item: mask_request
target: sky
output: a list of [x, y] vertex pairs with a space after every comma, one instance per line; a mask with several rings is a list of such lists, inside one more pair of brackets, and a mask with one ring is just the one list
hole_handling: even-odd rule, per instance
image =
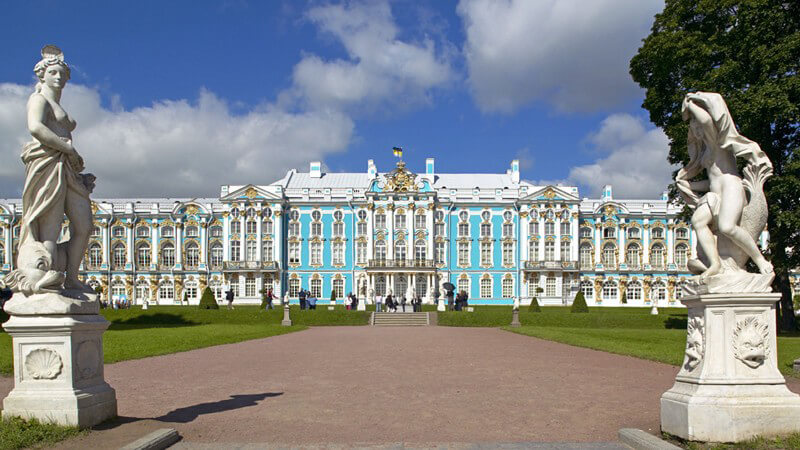
[[425, 158], [434, 157], [438, 173], [505, 173], [513, 159], [520, 159], [522, 178], [533, 183], [578, 185], [582, 197], [598, 197], [604, 184], [612, 184], [616, 198], [657, 198], [669, 183], [672, 167], [667, 163], [668, 141], [641, 107], [645, 92], [632, 81], [627, 67], [663, 6], [662, 0], [505, 0], [201, 1], [161, 0], [60, 2], [53, 0], [17, 0], [4, 4], [0, 34], [0, 198], [20, 197], [25, 173], [19, 157], [22, 144], [29, 140], [24, 108], [37, 80], [32, 70], [44, 45], [54, 44], [62, 48], [72, 76], [60, 103], [78, 124], [72, 140], [90, 172], [98, 176], [95, 197], [218, 197], [220, 184], [269, 184], [284, 176], [287, 170], [308, 171], [309, 161], [321, 161], [330, 172], [367, 172], [367, 159], [373, 159], [381, 172], [391, 170], [396, 162], [390, 148], [401, 146], [409, 169], [423, 171]]

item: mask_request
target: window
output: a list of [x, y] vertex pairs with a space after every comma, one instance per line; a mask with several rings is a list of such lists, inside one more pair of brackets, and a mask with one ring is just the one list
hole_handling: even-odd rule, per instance
[[366, 221], [368, 215], [366, 211], [362, 209], [358, 211], [357, 216], [360, 221]]
[[222, 231], [222, 227], [218, 226], [214, 226], [209, 229], [209, 233], [211, 237], [219, 238], [222, 237], [223, 232]]
[[161, 228], [161, 232], [160, 234], [164, 237], [173, 237], [175, 233], [174, 232], [174, 227], [170, 226], [164, 226]]
[[357, 235], [359, 236], [363, 236], [367, 235], [367, 223], [365, 222], [361, 222], [357, 223]]
[[262, 235], [272, 235], [274, 231], [273, 225], [273, 221], [269, 220], [266, 219], [262, 221]]
[[491, 218], [491, 213], [488, 211], [484, 211], [481, 213], [481, 217], [483, 221], [489, 221]]
[[298, 295], [300, 288], [300, 280], [296, 278], [291, 278], [289, 281], [289, 296], [292, 297], [298, 297]]
[[470, 257], [469, 252], [469, 243], [463, 242], [458, 242], [458, 266], [468, 266]]
[[606, 244], [603, 248], [602, 262], [605, 268], [612, 268], [616, 267], [616, 247], [612, 244]]
[[571, 234], [570, 229], [570, 223], [568, 222], [561, 222], [560, 227], [560, 233], [562, 236]]
[[664, 233], [663, 228], [657, 227], [652, 229], [651, 234], [652, 238], [655, 239], [663, 239], [664, 235]]
[[141, 304], [150, 300], [150, 291], [148, 283], [145, 281], [140, 281], [136, 284], [135, 291], [135, 302]]
[[292, 210], [290, 213], [290, 220], [294, 221], [298, 221], [299, 219], [299, 211], [297, 210]]
[[687, 264], [688, 259], [687, 255], [688, 253], [686, 245], [682, 244], [675, 247], [675, 264], [681, 269], [685, 269]]
[[538, 242], [539, 241], [531, 240], [528, 245], [528, 260], [531, 261], [538, 261]]
[[301, 260], [300, 256], [301, 256], [300, 246], [300, 242], [288, 242], [288, 259], [290, 264], [300, 264]]
[[214, 280], [210, 282], [210, 287], [213, 293], [216, 300], [222, 300], [223, 298], [223, 291], [221, 282], [218, 280]]
[[386, 245], [385, 241], [379, 241], [375, 243], [374, 252], [374, 256], [376, 260], [381, 261], [385, 261], [386, 259]]
[[628, 228], [627, 233], [627, 237], [630, 239], [639, 239], [641, 235], [641, 233], [640, 229], [636, 227], [631, 227], [633, 228]]
[[315, 278], [311, 280], [310, 285], [310, 292], [312, 297], [320, 298], [322, 295], [322, 280], [318, 278]]
[[434, 234], [437, 236], [444, 236], [445, 234], [445, 224], [443, 223], [436, 223], [434, 226]]
[[196, 300], [198, 296], [198, 283], [195, 281], [188, 281], [185, 286], [184, 291], [186, 297], [188, 301]]
[[159, 293], [159, 301], [167, 301], [174, 300], [174, 287], [172, 282], [162, 282], [159, 288], [158, 295]]
[[136, 228], [136, 236], [141, 238], [145, 238], [150, 236], [150, 230], [148, 227], [144, 226], [139, 226], [141, 227]]
[[256, 216], [256, 212], [254, 208], [248, 208], [246, 211], [246, 216], [249, 218], [255, 217]]
[[548, 221], [550, 221], [554, 220], [555, 216], [554, 212], [552, 210], [548, 210], [545, 216]]
[[406, 229], [406, 215], [403, 213], [397, 213], [394, 217], [395, 222], [394, 223], [395, 229]]
[[664, 267], [664, 247], [660, 244], [654, 244], [651, 249], [650, 262], [653, 267], [659, 269]]
[[418, 240], [415, 244], [415, 261], [424, 261], [427, 259], [426, 244], [425, 240]]
[[290, 222], [288, 225], [288, 235], [291, 237], [299, 237], [300, 233], [300, 226], [299, 222]]
[[554, 235], [555, 233], [555, 226], [554, 222], [546, 222], [545, 225], [545, 235]]
[[461, 237], [468, 237], [469, 235], [469, 224], [465, 222], [462, 222], [458, 224], [458, 236]]
[[367, 259], [367, 242], [356, 242], [356, 258], [357, 264], [362, 265], [366, 263]]
[[273, 241], [262, 241], [262, 261], [274, 261], [273, 252]]
[[489, 277], [483, 277], [480, 282], [480, 294], [481, 298], [492, 298], [492, 279]]
[[510, 298], [514, 296], [514, 287], [512, 278], [504, 278], [502, 282], [502, 297], [506, 298]]
[[442, 222], [444, 219], [444, 213], [441, 211], [436, 211], [434, 215], [435, 219], [435, 221], [440, 222]]
[[616, 237], [616, 229], [614, 228], [608, 227], [603, 229], [603, 238], [608, 239], [612, 239]]
[[651, 300], [658, 302], [662, 302], [666, 300], [666, 288], [663, 282], [657, 281], [652, 284], [651, 290]]
[[210, 252], [211, 260], [210, 262], [212, 267], [218, 268], [218, 267], [222, 266], [223, 260], [223, 247], [220, 243], [216, 243], [211, 245]]
[[241, 234], [241, 222], [235, 219], [230, 222], [230, 230], [231, 234]]
[[310, 265], [322, 265], [322, 242], [312, 242], [310, 245]]
[[386, 229], [386, 215], [381, 213], [375, 215], [375, 228], [380, 229]]
[[113, 237], [115, 237], [120, 238], [125, 236], [125, 229], [121, 226], [117, 226], [112, 229], [112, 233]]
[[636, 302], [641, 301], [642, 297], [642, 289], [641, 284], [637, 281], [633, 281], [628, 284], [626, 290], [626, 301], [631, 302]]
[[457, 287], [458, 293], [465, 292], [465, 293], [469, 293], [470, 292], [469, 285], [469, 279], [466, 277], [462, 277], [458, 279]]
[[508, 266], [513, 264], [514, 260], [513, 243], [511, 242], [503, 242], [502, 247], [502, 260], [504, 265]]
[[240, 261], [240, 254], [241, 248], [240, 241], [236, 240], [232, 240], [231, 242], [230, 240], [230, 260], [235, 262]]
[[626, 261], [629, 267], [634, 268], [639, 268], [641, 261], [641, 247], [637, 244], [632, 244], [627, 247], [626, 257]]
[[240, 279], [239, 275], [233, 275], [231, 278], [230, 285], [230, 289], [233, 293], [235, 298], [240, 296], [240, 283], [239, 279]]
[[591, 245], [587, 244], [580, 245], [579, 251], [580, 265], [582, 269], [591, 269], [593, 265], [593, 250]]
[[594, 291], [593, 284], [589, 281], [583, 281], [580, 285], [581, 292], [582, 292], [584, 296], [587, 301], [593, 299], [594, 295]]
[[245, 296], [248, 297], [255, 297], [256, 295], [256, 280], [253, 276], [249, 276], [245, 278]]
[[436, 242], [434, 245], [435, 256], [435, 260], [436, 264], [445, 264], [445, 242]]
[[547, 276], [545, 282], [545, 296], [549, 297], [553, 297], [556, 296], [556, 281], [555, 277], [549, 276]]
[[581, 239], [582, 238], [591, 238], [592, 236], [592, 232], [591, 228], [587, 227], [581, 227], [579, 231]]
[[185, 249], [184, 262], [186, 269], [197, 269], [199, 262], [199, 257], [200, 253], [198, 245], [194, 242], [191, 242], [186, 245]]
[[187, 226], [185, 230], [186, 232], [186, 237], [195, 237], [195, 238], [199, 236], [199, 228], [196, 226]]
[[606, 281], [603, 285], [602, 296], [603, 300], [608, 301], [616, 301], [617, 299], [618, 291], [616, 282], [612, 281]]
[[142, 243], [137, 247], [136, 258], [136, 265], [139, 270], [148, 270], [151, 260], [151, 246], [147, 243]]
[[166, 243], [162, 245], [161, 264], [162, 266], [171, 267], [175, 265], [175, 246], [171, 243]]
[[127, 261], [126, 254], [127, 252], [125, 246], [122, 244], [116, 244], [112, 250], [112, 269], [117, 270], [123, 270]]
[[332, 245], [332, 264], [337, 265], [344, 265], [344, 243], [340, 242], [334, 242]]
[[513, 237], [513, 224], [511, 223], [504, 223], [502, 229], [502, 233], [503, 237]]
[[265, 220], [272, 217], [272, 212], [270, 208], [268, 207], [266, 208], [264, 208], [261, 213], [262, 216]]
[[102, 263], [102, 255], [101, 246], [95, 242], [94, 244], [90, 245], [88, 252], [89, 262], [89, 267], [94, 268], [98, 268]]
[[239, 215], [239, 209], [237, 208], [232, 208], [230, 211], [231, 216], [234, 217], [238, 217]]
[[678, 228], [675, 233], [676, 239], [688, 239], [688, 230], [685, 228]]
[[426, 227], [426, 216], [423, 214], [417, 214], [415, 217], [415, 229], [425, 229]]
[[555, 261], [555, 242], [553, 241], [546, 241], [545, 244], [544, 248], [545, 254], [545, 261]]
[[318, 210], [314, 210], [313, 212], [312, 210], [311, 216], [313, 221], [320, 221], [321, 219], [321, 212]]
[[254, 220], [247, 220], [246, 225], [246, 233], [249, 234], [256, 234], [257, 232], [257, 222]]
[[384, 276], [380, 275], [376, 277], [375, 282], [375, 293], [382, 296], [385, 295], [386, 291], [386, 280]]
[[343, 218], [343, 214], [342, 211], [338, 210], [335, 210], [333, 214], [334, 220], [338, 222], [341, 222]]
[[333, 291], [335, 294], [337, 299], [344, 298], [344, 280], [340, 279], [334, 279], [333, 282]]
[[492, 260], [491, 243], [485, 242], [481, 242], [480, 249], [480, 264], [483, 266], [488, 266], [492, 265]]
[[513, 216], [512, 212], [510, 211], [506, 211], [503, 213], [503, 217], [505, 221], [511, 221]]
[[469, 213], [467, 211], [463, 211], [463, 210], [459, 212], [459, 217], [460, 221], [467, 221], [469, 217]]
[[257, 241], [253, 240], [247, 240], [246, 242], [245, 255], [245, 261], [258, 261], [257, 254]]
[[394, 259], [398, 261], [404, 261], [406, 258], [406, 245], [405, 241], [399, 240], [394, 243]]
[[321, 237], [322, 235], [322, 223], [320, 222], [312, 222], [310, 225], [311, 232], [311, 236], [316, 237]]
[[482, 223], [480, 226], [480, 236], [483, 237], [491, 237], [491, 224], [489, 223]]
[[570, 241], [562, 240], [560, 244], [560, 260], [563, 262], [569, 261], [571, 260], [570, 253]]
[[332, 226], [333, 236], [338, 237], [343, 237], [344, 235], [344, 223], [342, 222], [336, 222], [332, 224]]
[[531, 236], [535, 236], [539, 235], [539, 222], [537, 221], [530, 221], [529, 224], [529, 235]]

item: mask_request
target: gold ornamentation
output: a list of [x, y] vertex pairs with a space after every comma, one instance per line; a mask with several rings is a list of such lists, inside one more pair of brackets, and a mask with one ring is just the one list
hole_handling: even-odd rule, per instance
[[397, 168], [385, 176], [386, 180], [386, 187], [388, 191], [397, 192], [401, 192], [416, 191], [417, 189], [415, 182], [417, 175], [407, 170], [404, 162], [401, 161], [397, 163]]
[[258, 192], [255, 188], [251, 187], [245, 191], [244, 195], [248, 198], [252, 200], [258, 196]]
[[551, 200], [555, 198], [556, 194], [554, 190], [551, 188], [547, 188], [543, 194], [542, 194], [544, 198], [549, 199]]
[[190, 205], [186, 207], [184, 213], [187, 215], [196, 215], [198, 214], [198, 210], [197, 206], [193, 205]]

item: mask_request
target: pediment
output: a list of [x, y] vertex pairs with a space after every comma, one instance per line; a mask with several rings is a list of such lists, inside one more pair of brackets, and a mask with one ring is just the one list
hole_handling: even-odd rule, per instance
[[220, 198], [220, 201], [224, 202], [229, 201], [254, 201], [272, 201], [281, 200], [281, 197], [262, 188], [256, 185], [248, 184], [232, 192], [225, 196]]
[[579, 201], [578, 197], [557, 186], [548, 185], [530, 193], [520, 200], [524, 201]]

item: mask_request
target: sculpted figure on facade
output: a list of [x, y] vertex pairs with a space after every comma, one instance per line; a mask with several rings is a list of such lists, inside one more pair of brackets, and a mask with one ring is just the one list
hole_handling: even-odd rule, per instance
[[[689, 163], [676, 175], [676, 184], [684, 200], [694, 211], [692, 219], [699, 245], [698, 258], [688, 261], [689, 270], [698, 275], [687, 287], [686, 293], [691, 294], [707, 292], [769, 292], [774, 275], [772, 266], [761, 253], [756, 242], [767, 221], [767, 206], [762, 185], [772, 173], [772, 164], [758, 144], [739, 134], [723, 99], [718, 93], [696, 92], [685, 95], [682, 107], [683, 118], [689, 122], [688, 143]], [[744, 267], [749, 258], [759, 267], [760, 275], [746, 273]], [[741, 176], [737, 167], [737, 158], [744, 158], [747, 163]], [[704, 171], [707, 179], [700, 181], [691, 181]]]
[[[82, 174], [85, 163], [72, 144], [72, 132], [77, 124], [60, 105], [62, 91], [70, 77], [70, 70], [59, 47], [48, 45], [41, 50], [42, 59], [33, 68], [39, 80], [27, 104], [27, 124], [33, 139], [22, 147], [22, 158], [26, 172], [22, 202], [23, 210], [17, 268], [5, 277], [4, 282], [9, 288], [26, 296], [34, 294], [54, 292], [93, 292], [80, 281], [78, 270], [87, 247], [92, 223], [92, 214], [89, 196], [93, 189], [95, 177], [91, 174]], [[65, 213], [69, 221], [68, 237], [62, 230]]]

